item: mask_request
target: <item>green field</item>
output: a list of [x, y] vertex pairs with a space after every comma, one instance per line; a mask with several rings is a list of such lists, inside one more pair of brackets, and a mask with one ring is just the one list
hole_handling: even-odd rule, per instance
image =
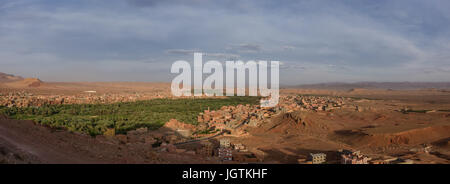
[[109, 104], [83, 104], [61, 105], [51, 105], [40, 107], [35, 107], [19, 108], [15, 107], [7, 108], [0, 108], [0, 114], [7, 115], [9, 118], [23, 120], [32, 120], [40, 124], [54, 128], [65, 129], [75, 132], [82, 132], [93, 136], [102, 134], [109, 128], [115, 128], [116, 133], [122, 134], [128, 131], [143, 127], [151, 129], [156, 129], [164, 125], [164, 123], [173, 118], [186, 123], [197, 124], [197, 117], [199, 113], [209, 108], [212, 110], [219, 109], [223, 106], [243, 104], [259, 104], [259, 98], [255, 97], [230, 97], [221, 99], [215, 98], [181, 99], [156, 99], [144, 101]]

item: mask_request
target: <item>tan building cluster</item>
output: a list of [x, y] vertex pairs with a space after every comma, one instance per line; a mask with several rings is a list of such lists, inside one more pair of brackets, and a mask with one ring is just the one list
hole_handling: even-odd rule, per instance
[[340, 163], [343, 164], [369, 164], [369, 162], [368, 161], [372, 159], [360, 153], [360, 151], [353, 151], [355, 152], [348, 150], [338, 150], [338, 154], [340, 157]]
[[139, 100], [144, 100], [157, 98], [161, 98], [161, 96], [157, 95], [127, 94], [102, 94], [100, 95], [89, 92], [77, 95], [35, 95], [31, 93], [21, 92], [13, 92], [6, 94], [0, 94], [0, 106], [13, 107], [37, 107], [47, 105], [72, 104], [105, 104], [123, 102], [133, 102]]
[[339, 109], [345, 106], [345, 101], [350, 99], [346, 99], [342, 97], [338, 97], [310, 96], [297, 96], [296, 98], [295, 96], [295, 101], [300, 105], [302, 109], [306, 110], [325, 111], [329, 111], [333, 109]]
[[202, 128], [211, 129], [217, 129], [221, 130], [228, 129], [228, 130], [237, 128], [242, 125], [247, 123], [250, 125], [256, 124], [257, 122], [270, 117], [276, 114], [278, 108], [274, 108], [266, 109], [262, 108], [258, 105], [252, 105], [248, 105], [229, 106], [225, 106], [218, 110], [214, 111], [206, 110], [198, 116], [198, 121], [201, 125], [199, 126], [207, 126]]
[[262, 108], [258, 105], [251, 105], [225, 106], [218, 110], [212, 111], [206, 110], [198, 115], [199, 130], [233, 130], [234, 133], [239, 132], [237, 128], [245, 124], [246, 125], [255, 127], [260, 125], [261, 122], [272, 117], [277, 114], [282, 113], [288, 113], [296, 111], [329, 111], [333, 109], [349, 108], [358, 109], [357, 106], [346, 105], [345, 101], [350, 101], [351, 99], [340, 97], [298, 96], [284, 96], [280, 98], [279, 104], [275, 107], [269, 108]]

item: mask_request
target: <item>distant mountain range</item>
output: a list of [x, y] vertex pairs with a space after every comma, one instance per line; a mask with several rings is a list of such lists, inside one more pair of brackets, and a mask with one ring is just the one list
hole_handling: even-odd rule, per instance
[[292, 86], [288, 86], [288, 88], [321, 89], [335, 89], [346, 90], [358, 88], [371, 89], [390, 89], [395, 90], [418, 89], [450, 89], [450, 82], [366, 82], [346, 83], [335, 82], [333, 83], [329, 83], [309, 84]]
[[[389, 89], [396, 90], [419, 89], [450, 89], [450, 82], [357, 82], [353, 83], [335, 82], [331, 82], [329, 83], [307, 84], [302, 85], [298, 85], [282, 86], [284, 88], [314, 89], [325, 89], [346, 90], [362, 88], [365, 89]], [[43, 82], [36, 78], [24, 78], [20, 76], [17, 76], [0, 72], [0, 83], [18, 84], [25, 85], [31, 87], [35, 87], [40, 86]]]

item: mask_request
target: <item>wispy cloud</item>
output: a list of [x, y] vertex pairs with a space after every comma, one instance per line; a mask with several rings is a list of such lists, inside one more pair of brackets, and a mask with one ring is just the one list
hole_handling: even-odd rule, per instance
[[170, 54], [179, 54], [188, 55], [192, 55], [196, 52], [200, 52], [200, 50], [198, 49], [170, 49], [165, 51]]
[[233, 50], [237, 52], [245, 53], [249, 53], [260, 52], [262, 50], [262, 46], [260, 45], [247, 43], [244, 43], [240, 44], [232, 44], [226, 48], [229, 50]]

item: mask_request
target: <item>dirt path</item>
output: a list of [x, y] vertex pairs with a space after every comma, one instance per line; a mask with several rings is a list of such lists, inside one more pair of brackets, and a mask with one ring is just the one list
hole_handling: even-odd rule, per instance
[[176, 143], [174, 144], [175, 146], [180, 145], [195, 143], [207, 140], [213, 139], [217, 137], [222, 135], [228, 131], [222, 130], [222, 131], [212, 136], [198, 139], [186, 141], [184, 142]]

